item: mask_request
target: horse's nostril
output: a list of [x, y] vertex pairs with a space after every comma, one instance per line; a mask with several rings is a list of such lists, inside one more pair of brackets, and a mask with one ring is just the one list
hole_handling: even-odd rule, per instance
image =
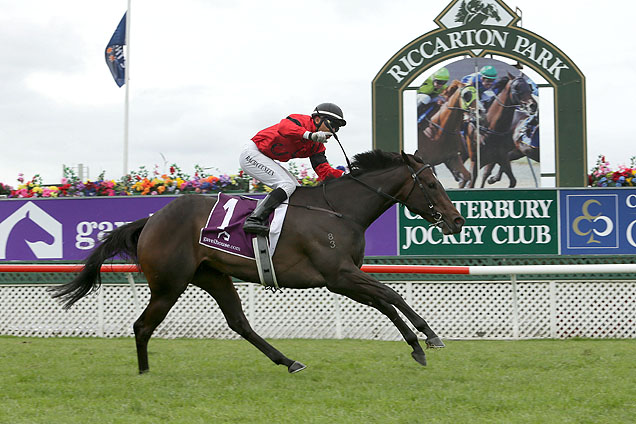
[[455, 218], [454, 222], [456, 226], [461, 227], [465, 224], [465, 219], [463, 217], [459, 216], [460, 217]]

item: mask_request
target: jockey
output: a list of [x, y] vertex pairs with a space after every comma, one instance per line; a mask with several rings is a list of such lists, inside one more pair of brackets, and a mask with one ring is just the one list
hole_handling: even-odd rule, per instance
[[293, 158], [309, 158], [314, 169], [320, 180], [342, 176], [343, 171], [332, 168], [327, 162], [324, 143], [341, 127], [346, 125], [341, 108], [332, 103], [322, 103], [315, 108], [311, 115], [292, 114], [283, 119], [279, 123], [258, 132], [244, 148], [239, 157], [240, 165], [244, 172], [274, 189], [257, 206], [253, 212], [246, 220], [243, 227], [245, 232], [267, 236], [269, 231], [268, 218], [277, 206], [290, 197], [299, 184], [296, 178], [279, 163], [288, 161]]
[[528, 116], [524, 119], [514, 132], [513, 139], [514, 141], [523, 143], [532, 148], [539, 148], [539, 134], [538, 127], [539, 123], [538, 108], [538, 94], [539, 96], [538, 87], [535, 82], [528, 78], [526, 80], [532, 90], [532, 95], [533, 101], [529, 103], [528, 107], [524, 110]]
[[497, 77], [497, 71], [495, 67], [490, 65], [486, 65], [481, 68], [479, 72], [467, 75], [462, 78], [461, 82], [468, 85], [477, 86], [480, 101], [484, 106], [487, 109], [492, 102], [496, 93], [492, 89], [492, 88]]
[[441, 95], [448, 86], [448, 83], [450, 75], [446, 67], [442, 67], [433, 74], [434, 75], [429, 76], [419, 88], [417, 94], [418, 123], [419, 123], [426, 119], [437, 111], [438, 107], [445, 101], [444, 97]]

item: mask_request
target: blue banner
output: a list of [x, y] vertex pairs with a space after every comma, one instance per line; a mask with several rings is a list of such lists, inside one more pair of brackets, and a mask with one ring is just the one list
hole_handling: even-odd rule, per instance
[[602, 190], [560, 190], [560, 196], [562, 233], [561, 238], [561, 254], [636, 254], [636, 191], [632, 189], [604, 189]]
[[105, 52], [106, 62], [117, 85], [120, 87], [125, 84], [125, 66], [124, 45], [126, 45], [126, 13], [125, 13], [107, 45]]

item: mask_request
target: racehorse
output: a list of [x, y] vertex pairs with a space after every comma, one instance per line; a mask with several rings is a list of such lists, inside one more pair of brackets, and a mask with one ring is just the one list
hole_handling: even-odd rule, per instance
[[442, 95], [448, 99], [426, 124], [426, 128], [422, 129], [418, 124], [418, 148], [415, 154], [419, 156], [426, 162], [434, 166], [444, 162], [462, 188], [470, 180], [471, 174], [465, 167], [460, 157], [464, 147], [461, 138], [460, 128], [463, 121], [464, 113], [476, 105], [476, 101], [472, 97], [472, 93], [464, 91], [465, 85], [455, 79], [446, 89]]
[[[396, 202], [405, 205], [412, 213], [420, 215], [447, 234], [459, 233], [465, 221], [455, 208], [429, 165], [413, 155], [388, 153], [376, 150], [355, 155], [349, 174], [316, 187], [299, 187], [290, 198], [287, 213], [273, 259], [279, 286], [294, 289], [322, 287], [377, 309], [392, 321], [412, 349], [412, 356], [419, 364], [426, 365], [426, 358], [416, 335], [398, 314], [396, 308], [420, 331], [426, 335], [428, 347], [444, 347], [443, 342], [420, 316], [393, 290], [360, 270], [364, 255], [364, 233], [367, 227]], [[117, 255], [125, 255], [136, 262], [147, 279], [151, 294], [149, 303], [134, 325], [139, 370], [142, 374], [149, 370], [147, 345], [151, 335], [189, 284], [196, 285], [210, 294], [217, 302], [231, 328], [255, 346], [276, 364], [285, 365], [290, 373], [304, 369], [306, 365], [288, 358], [254, 332], [244, 315], [239, 297], [232, 283], [231, 277], [254, 283], [260, 282], [255, 261], [202, 246], [198, 242], [200, 230], [205, 224], [216, 198], [197, 195], [190, 195], [177, 198], [149, 218], [141, 219], [113, 230], [88, 257], [80, 274], [71, 282], [51, 289], [54, 297], [62, 298], [67, 308], [100, 286], [100, 268], [104, 261]]]
[[[521, 75], [516, 78], [509, 74], [497, 81], [492, 90], [500, 93], [494, 96], [494, 100], [486, 114], [486, 125], [480, 127], [479, 134], [484, 133], [483, 140], [480, 140], [480, 168], [492, 164], [487, 170], [491, 171], [494, 164], [499, 164], [501, 171], [507, 175], [510, 181], [509, 188], [516, 187], [516, 179], [513, 175], [508, 154], [514, 147], [512, 140], [512, 122], [515, 111], [519, 105], [525, 105], [530, 102], [534, 102], [531, 87]], [[469, 187], [474, 188], [478, 172], [477, 165], [477, 156], [475, 140], [476, 134], [474, 125], [469, 125], [467, 132], [467, 141], [468, 151], [471, 162], [472, 176]], [[488, 174], [483, 175], [481, 187], [483, 188]]]

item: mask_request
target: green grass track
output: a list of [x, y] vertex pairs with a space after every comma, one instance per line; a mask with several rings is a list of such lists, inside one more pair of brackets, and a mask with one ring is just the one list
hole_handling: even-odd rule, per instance
[[427, 351], [428, 367], [422, 367], [410, 358], [410, 349], [405, 343], [361, 340], [272, 340], [273, 344], [289, 357], [309, 365], [306, 370], [292, 375], [282, 366], [276, 366], [244, 340], [151, 339], [149, 347], [150, 374], [139, 376], [133, 339], [37, 338], [0, 337], [0, 423], [136, 423], [426, 423], [636, 423], [636, 340], [447, 341], [446, 349]]

